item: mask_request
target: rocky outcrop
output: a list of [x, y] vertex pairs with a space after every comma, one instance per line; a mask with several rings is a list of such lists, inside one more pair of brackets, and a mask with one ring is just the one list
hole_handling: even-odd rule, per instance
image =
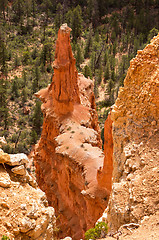
[[29, 173], [26, 168], [26, 164], [28, 163], [28, 157], [24, 154], [10, 154], [4, 153], [1, 149], [0, 154], [0, 190], [1, 194], [0, 199], [0, 239], [3, 235], [9, 237], [10, 239], [14, 239], [18, 240], [22, 239], [26, 240], [30, 239], [37, 240], [47, 239], [54, 240], [54, 231], [56, 230], [54, 209], [52, 207], [48, 207], [48, 203], [46, 199], [45, 193], [35, 186], [37, 185], [35, 180]]
[[66, 25], [62, 25], [59, 31], [56, 47], [56, 51], [54, 65], [54, 75], [51, 85], [46, 89], [39, 91], [36, 95], [43, 101], [42, 108], [44, 116], [43, 129], [40, 140], [35, 149], [35, 158], [36, 174], [39, 186], [45, 191], [50, 205], [54, 206], [58, 220], [60, 230], [59, 237], [70, 236], [74, 239], [78, 239], [82, 238], [85, 231], [93, 226], [102, 213], [108, 202], [108, 192], [105, 186], [100, 186], [97, 180], [97, 171], [102, 168], [104, 159], [103, 153], [101, 149], [101, 145], [100, 134], [95, 106], [95, 100], [93, 92], [93, 85], [92, 80], [85, 78], [82, 74], [78, 74], [75, 65], [75, 60], [72, 54], [69, 37], [70, 33], [70, 29]]
[[[122, 225], [128, 223], [136, 223], [144, 227], [142, 223], [144, 219], [149, 219], [152, 215], [157, 218], [159, 211], [159, 187], [158, 189], [159, 180], [158, 176], [159, 170], [158, 166], [159, 162], [159, 121], [158, 123], [159, 115], [159, 36], [154, 37], [150, 44], [146, 46], [144, 50], [138, 52], [136, 57], [130, 63], [130, 67], [124, 82], [124, 87], [120, 89], [119, 94], [112, 111], [113, 129], [114, 158], [113, 181], [112, 191], [109, 203], [105, 215], [111, 232], [115, 232]], [[135, 239], [133, 238], [123, 238], [123, 235], [120, 239]], [[149, 238], [145, 239], [152, 239], [150, 235]], [[142, 238], [134, 238], [138, 240]]]
[[159, 212], [155, 212], [157, 213], [149, 216], [145, 216], [141, 221], [140, 224], [132, 223], [125, 224], [120, 227], [116, 232], [108, 234], [110, 236], [108, 236], [102, 240], [112, 240], [116, 239], [121, 240], [150, 240], [155, 239], [155, 240], [159, 239], [159, 225], [158, 227]]

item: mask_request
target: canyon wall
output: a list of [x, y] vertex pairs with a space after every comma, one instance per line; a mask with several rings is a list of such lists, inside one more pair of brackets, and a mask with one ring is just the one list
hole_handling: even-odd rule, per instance
[[46, 89], [41, 90], [35, 95], [43, 101], [42, 108], [44, 116], [43, 128], [40, 140], [35, 149], [35, 154], [34, 158], [35, 162], [37, 180], [40, 187], [46, 193], [49, 204], [55, 208], [57, 218], [57, 224], [59, 228], [59, 236], [62, 237], [69, 235], [74, 239], [79, 239], [83, 237], [85, 231], [94, 225], [96, 221], [101, 215], [107, 205], [109, 193], [104, 184], [100, 185], [97, 179], [97, 172], [103, 168], [104, 155], [101, 149], [101, 145], [100, 132], [98, 124], [98, 117], [95, 107], [95, 98], [93, 92], [93, 81], [85, 78], [82, 74], [78, 74], [75, 65], [75, 60], [72, 54], [70, 42], [70, 30], [65, 23], [59, 30], [56, 46], [55, 60], [53, 64], [54, 70], [54, 74], [51, 85]]
[[99, 185], [106, 188], [110, 195], [112, 187], [112, 181], [113, 163], [113, 144], [112, 127], [112, 123], [113, 123], [111, 119], [111, 109], [105, 122], [104, 129], [104, 152], [105, 156], [104, 159], [103, 168], [99, 170], [98, 171], [97, 177]]
[[56, 220], [54, 210], [53, 208], [48, 206], [48, 204], [45, 193], [38, 188], [35, 180], [26, 169], [26, 165], [29, 161], [26, 155], [22, 153], [20, 154], [10, 154], [4, 153], [0, 148], [0, 193], [1, 191], [0, 200], [0, 240], [3, 235], [8, 237], [12, 240], [16, 239], [17, 240], [27, 240], [31, 239], [36, 240], [53, 240], [55, 236], [56, 226]]
[[[159, 163], [159, 35], [154, 37], [150, 44], [146, 46], [144, 50], [138, 52], [136, 57], [131, 60], [128, 72], [124, 82], [124, 87], [120, 88], [119, 94], [111, 114], [111, 118], [113, 122], [113, 143], [114, 147], [113, 154], [113, 180], [112, 191], [108, 205], [103, 218], [105, 217], [108, 223], [110, 232], [113, 233], [118, 230], [121, 225], [128, 223], [135, 223], [143, 226], [148, 219], [157, 219], [159, 212], [159, 177], [158, 179], [159, 169], [158, 165]], [[134, 234], [135, 238], [122, 238], [122, 236], [118, 239], [158, 239], [159, 228], [157, 232], [149, 231], [150, 220], [147, 224], [147, 231], [145, 236], [138, 233], [138, 238]], [[133, 231], [133, 227], [130, 225], [128, 229], [129, 234]], [[157, 230], [157, 224], [155, 221], [154, 224]]]

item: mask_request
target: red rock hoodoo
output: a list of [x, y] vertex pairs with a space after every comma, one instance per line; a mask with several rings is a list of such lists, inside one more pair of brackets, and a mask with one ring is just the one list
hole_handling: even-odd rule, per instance
[[73, 111], [73, 107], [75, 103], [80, 103], [79, 95], [79, 91], [77, 83], [77, 79], [78, 75], [75, 65], [75, 59], [73, 56], [71, 47], [70, 42], [70, 33], [71, 29], [66, 25], [68, 24], [63, 24], [59, 30], [58, 34], [58, 38], [56, 44], [55, 60], [53, 64], [54, 70], [54, 75], [52, 83], [52, 94], [54, 105], [54, 111], [58, 114], [65, 114], [70, 112]]
[[43, 101], [42, 108], [44, 116], [43, 130], [40, 140], [35, 149], [35, 161], [37, 180], [40, 187], [46, 193], [49, 204], [55, 208], [56, 215], [58, 216], [59, 232], [59, 236], [62, 237], [69, 235], [74, 239], [79, 239], [83, 237], [85, 231], [94, 225], [97, 220], [101, 215], [107, 205], [108, 199], [108, 192], [105, 186], [99, 184], [97, 180], [97, 171], [103, 167], [104, 155], [101, 149], [100, 133], [98, 123], [97, 113], [95, 109], [95, 105], [92, 80], [85, 78], [82, 74], [78, 74], [75, 65], [75, 60], [72, 53], [69, 36], [71, 30], [65, 23], [59, 30], [54, 63], [54, 74], [52, 84], [46, 89], [39, 91], [36, 95]]

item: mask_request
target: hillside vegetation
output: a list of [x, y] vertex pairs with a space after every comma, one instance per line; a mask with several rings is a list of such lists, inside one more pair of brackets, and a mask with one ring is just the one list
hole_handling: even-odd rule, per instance
[[118, 1], [112, 0], [89, 0], [85, 1], [81, 0], [76, 1], [68, 0], [63, 1], [43, 0], [1, 0], [0, 3], [0, 135], [5, 137], [8, 143], [3, 147], [6, 152], [10, 153], [23, 152], [27, 153], [31, 150], [31, 146], [35, 144], [41, 132], [42, 118], [42, 114], [40, 109], [41, 103], [34, 97], [34, 93], [40, 89], [46, 87], [51, 81], [53, 74], [52, 62], [54, 58], [55, 44], [58, 30], [61, 24], [65, 22], [72, 28], [72, 47], [76, 60], [76, 64], [78, 71], [83, 73], [86, 77], [90, 77], [94, 82], [94, 92], [96, 97], [100, 123], [103, 137], [103, 125], [110, 107], [114, 102], [118, 94], [119, 87], [122, 85], [131, 59], [136, 55], [138, 49], [142, 49], [158, 31], [159, 27], [159, 0], [145, 0], [139, 1], [133, 0], [129, 1], [125, 0]]

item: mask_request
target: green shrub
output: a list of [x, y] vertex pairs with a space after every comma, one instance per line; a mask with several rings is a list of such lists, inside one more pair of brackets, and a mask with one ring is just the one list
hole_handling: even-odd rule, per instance
[[16, 142], [18, 135], [15, 133], [14, 133], [11, 138], [11, 142], [14, 143]]
[[24, 51], [23, 54], [22, 61], [24, 65], [27, 65], [29, 63], [30, 59], [30, 55], [29, 51]]
[[90, 77], [92, 80], [92, 75], [90, 67], [87, 65], [86, 65], [83, 70], [83, 73], [86, 78]]
[[14, 66], [15, 68], [19, 67], [21, 63], [20, 64], [20, 59], [16, 53], [14, 60]]
[[18, 143], [17, 149], [19, 153], [26, 153], [27, 151], [26, 143], [22, 141], [23, 142]]
[[51, 65], [48, 65], [46, 70], [47, 70], [48, 73], [51, 73], [52, 69]]
[[31, 138], [30, 143], [32, 144], [36, 144], [38, 137], [38, 136], [35, 130], [32, 130], [31, 133]]
[[12, 150], [9, 144], [4, 145], [2, 147], [4, 152], [8, 153], [9, 155], [12, 151]]
[[151, 40], [151, 39], [159, 33], [159, 30], [155, 28], [154, 28], [150, 30], [147, 38], [148, 42], [149, 44]]
[[38, 51], [36, 47], [35, 47], [32, 52], [31, 55], [32, 59], [35, 60], [38, 56]]
[[85, 239], [87, 240], [92, 239], [92, 240], [100, 238], [104, 238], [106, 235], [108, 231], [108, 227], [106, 223], [104, 222], [99, 222], [95, 227], [90, 229], [87, 231], [86, 231], [85, 235]]
[[10, 240], [10, 238], [4, 235], [3, 235], [1, 239], [2, 240]]
[[20, 116], [18, 122], [19, 125], [21, 126], [25, 126], [27, 123], [26, 117], [24, 116]]

